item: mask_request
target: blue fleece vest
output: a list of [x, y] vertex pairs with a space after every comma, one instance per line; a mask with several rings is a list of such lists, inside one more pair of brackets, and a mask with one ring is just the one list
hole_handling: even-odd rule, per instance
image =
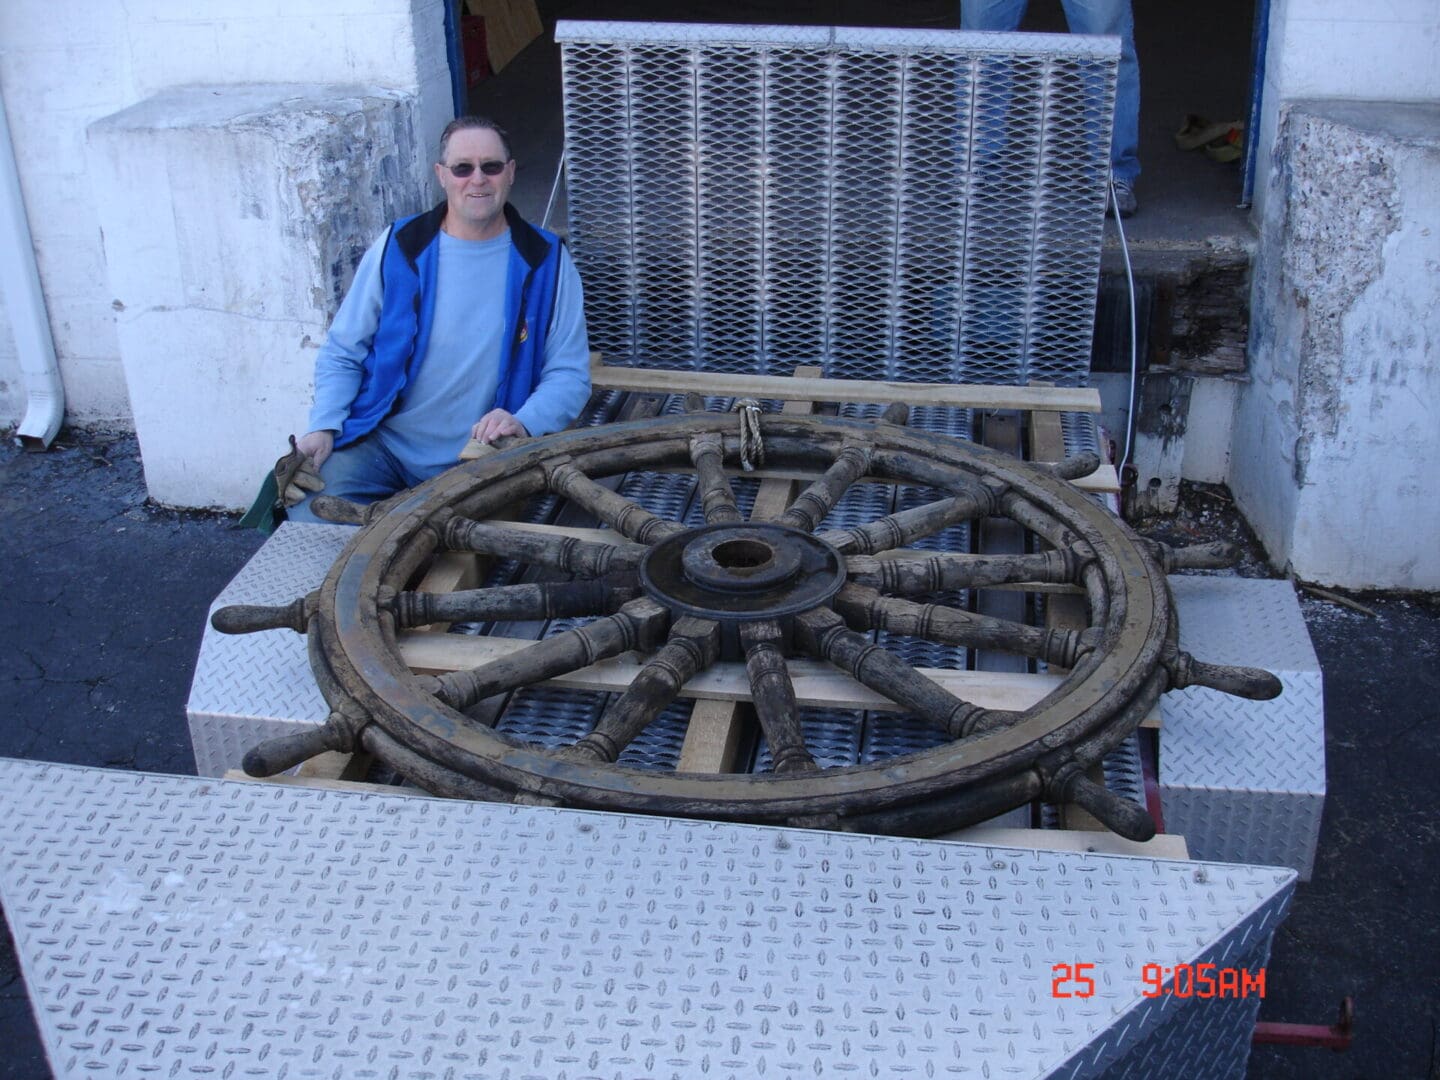
[[[379, 322], [364, 364], [361, 385], [335, 444], [339, 448], [369, 434], [391, 413], [427, 351], [436, 293], [438, 237], [447, 206], [443, 203], [429, 211], [396, 221], [387, 239], [381, 262], [382, 300]], [[501, 358], [495, 406], [514, 413], [526, 402], [540, 381], [558, 277], [561, 243], [557, 235], [527, 224], [508, 203], [504, 209], [511, 237], [505, 313], [509, 349]]]

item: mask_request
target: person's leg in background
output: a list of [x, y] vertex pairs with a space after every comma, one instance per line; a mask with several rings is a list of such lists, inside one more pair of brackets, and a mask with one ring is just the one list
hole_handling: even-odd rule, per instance
[[1134, 188], [1141, 170], [1138, 152], [1140, 93], [1138, 60], [1134, 39], [1134, 22], [1131, 0], [1062, 0], [1068, 27], [1072, 33], [1120, 36], [1122, 48], [1117, 77], [1116, 100], [1111, 153], [1112, 172], [1116, 187], [1116, 201], [1121, 216], [1129, 216], [1137, 209]]
[[1028, 0], [961, 0], [961, 30], [1014, 31], [1018, 28], [1027, 8]]
[[[319, 473], [325, 484], [324, 490], [315, 494], [331, 495], [361, 504], [375, 502], [411, 485], [404, 469], [382, 445], [379, 439], [371, 436], [333, 452], [320, 468]], [[287, 521], [316, 524], [333, 524], [315, 515], [310, 505], [315, 495], [309, 495], [305, 500], [287, 509]]]

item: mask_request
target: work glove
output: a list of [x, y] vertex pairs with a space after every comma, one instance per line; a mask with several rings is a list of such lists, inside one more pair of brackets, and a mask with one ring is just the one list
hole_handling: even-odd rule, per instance
[[301, 502], [308, 494], [323, 490], [325, 485], [315, 467], [311, 458], [298, 450], [296, 437], [292, 434], [289, 438], [291, 451], [276, 461], [274, 473], [278, 498], [288, 508]]

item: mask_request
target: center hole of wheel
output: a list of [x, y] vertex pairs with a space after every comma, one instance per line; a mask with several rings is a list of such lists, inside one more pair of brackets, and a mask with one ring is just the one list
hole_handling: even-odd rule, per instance
[[735, 539], [720, 543], [713, 548], [713, 559], [723, 569], [742, 572], [764, 568], [774, 561], [775, 550], [769, 544], [753, 539]]
[[800, 571], [802, 550], [788, 533], [772, 525], [769, 529], [744, 525], [704, 528], [684, 541], [680, 561], [682, 575], [692, 584], [710, 592], [724, 594], [747, 593], [787, 587]]

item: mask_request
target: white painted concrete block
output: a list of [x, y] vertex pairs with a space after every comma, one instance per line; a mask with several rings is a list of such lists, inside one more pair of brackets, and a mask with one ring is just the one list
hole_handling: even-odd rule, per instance
[[[452, 111], [440, 0], [248, 0], [241, 4], [198, 4], [191, 0], [0, 0], [0, 79], [42, 269], [42, 283], [54, 322], [90, 322], [96, 304], [117, 300], [95, 264], [105, 257], [99, 218], [92, 199], [75, 199], [77, 189], [112, 199], [115, 179], [110, 173], [91, 174], [86, 128], [93, 122], [181, 84], [250, 85], [260, 82], [372, 85], [420, 98], [414, 107], [417, 146], [432, 144]], [[114, 328], [107, 333], [108, 346], [80, 340], [59, 345], [70, 420], [128, 421], [126, 406], [116, 413], [115, 381], [92, 363], [107, 346], [112, 369], [120, 358]], [[0, 425], [16, 421], [24, 412], [24, 394], [10, 344], [0, 345]], [[136, 229], [145, 249], [120, 257], [164, 285], [167, 267], [179, 264], [145, 254], [165, 247], [162, 237]], [[147, 200], [148, 225], [158, 228], [172, 211]], [[0, 310], [0, 337], [9, 339], [8, 316]], [[417, 170], [424, 173], [429, 150], [416, 157]], [[84, 305], [78, 314], [67, 311], [72, 298]]]
[[1434, 302], [1434, 269], [1440, 262], [1440, 105], [1314, 101], [1293, 106], [1282, 124], [1277, 172], [1266, 206], [1252, 297], [1250, 382], [1238, 400], [1230, 487], [1272, 556], [1289, 563], [1299, 578], [1354, 588], [1440, 589], [1440, 500], [1434, 495], [1433, 464], [1440, 455], [1440, 373], [1433, 360], [1440, 341], [1440, 308]]
[[1288, 98], [1325, 97], [1412, 100], [1434, 99], [1440, 86], [1440, 66], [1435, 63], [1437, 36], [1440, 31], [1435, 19], [1394, 21], [1315, 18], [1308, 11], [1304, 17], [1291, 16], [1278, 79]]
[[1228, 477], [1237, 383], [1226, 379], [1196, 378], [1192, 386], [1184, 445], [1181, 474], [1184, 479], [1208, 483], [1223, 483]]
[[250, 502], [263, 472], [284, 449], [287, 434], [301, 430], [310, 399], [314, 351], [348, 286], [358, 257], [392, 219], [426, 206], [425, 162], [417, 159], [414, 97], [376, 88], [275, 85], [172, 90], [98, 122], [91, 127], [93, 170], [113, 178], [99, 209], [105, 231], [110, 290], [124, 307], [118, 314], [119, 340], [151, 496], [170, 505], [239, 507]]
[[113, 352], [109, 351], [93, 356], [69, 356], [62, 363], [62, 376], [65, 380], [78, 382], [86, 387], [87, 392], [82, 402], [67, 401], [67, 417], [69, 422], [106, 428], [130, 427], [132, 415], [124, 368], [115, 345]]
[[[50, 323], [56, 348], [70, 358], [116, 355], [119, 349], [114, 309], [99, 298], [71, 297], [53, 301], [50, 305]], [[102, 264], [99, 269], [103, 281], [104, 268]]]

